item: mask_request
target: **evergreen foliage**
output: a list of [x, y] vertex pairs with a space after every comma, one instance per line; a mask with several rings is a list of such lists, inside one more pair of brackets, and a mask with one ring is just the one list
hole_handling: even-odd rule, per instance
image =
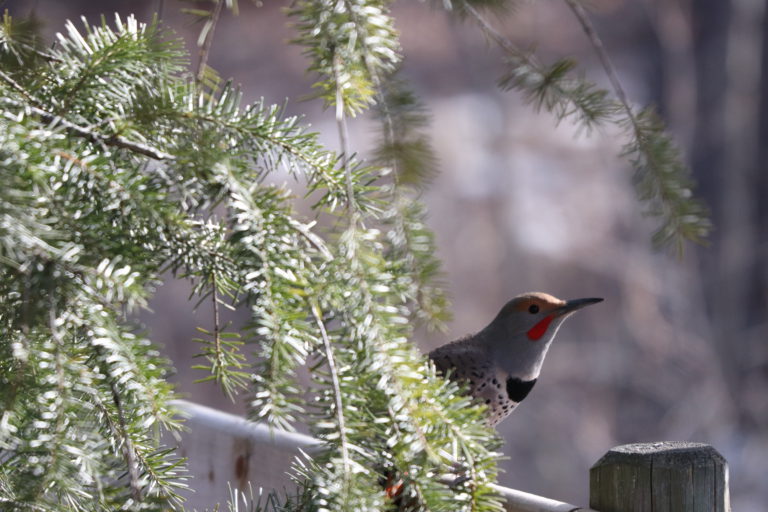
[[372, 105], [377, 92], [376, 88], [382, 76], [392, 71], [400, 60], [398, 39], [388, 7], [389, 2], [378, 0], [296, 0], [290, 9], [299, 35], [294, 42], [305, 48], [305, 54], [310, 60], [309, 71], [316, 73], [320, 79], [313, 86], [319, 89], [318, 95], [324, 99], [327, 105], [341, 104], [346, 112], [355, 114]]
[[499, 33], [483, 16], [482, 9], [494, 11], [515, 5], [513, 0], [446, 0], [445, 7], [464, 18], [470, 18], [477, 22], [486, 36], [504, 52], [506, 69], [500, 80], [501, 89], [520, 91], [536, 110], [544, 109], [554, 114], [557, 120], [568, 118], [587, 131], [608, 123], [622, 127], [627, 138], [622, 153], [629, 161], [634, 171], [634, 181], [638, 197], [646, 206], [647, 214], [659, 218], [661, 225], [651, 239], [657, 248], [673, 246], [680, 255], [686, 241], [703, 243], [712, 227], [706, 207], [694, 196], [690, 170], [684, 163], [679, 150], [651, 108], [638, 110], [631, 106], [602, 44], [594, 29], [580, 0], [564, 0], [592, 43], [611, 82], [614, 96], [574, 72], [577, 64], [569, 59], [560, 59], [550, 65], [543, 65], [532, 51], [523, 50]]
[[[43, 49], [31, 25], [16, 24], [6, 14], [0, 32], [0, 333], [0, 508], [37, 511], [148, 510], [183, 509], [177, 490], [186, 484], [181, 461], [160, 442], [160, 434], [180, 428], [168, 403], [174, 392], [165, 380], [170, 367], [126, 318], [143, 306], [165, 271], [192, 282], [196, 299], [213, 303], [213, 319], [199, 330], [201, 380], [214, 380], [226, 394], [250, 393], [251, 417], [285, 430], [306, 422], [327, 448], [312, 459], [296, 462], [300, 493], [284, 502], [270, 496], [265, 506], [235, 491], [229, 510], [379, 510], [395, 506], [381, 482], [396, 482], [400, 509], [489, 511], [501, 508], [493, 489], [500, 440], [484, 421], [484, 407], [466, 399], [460, 387], [436, 375], [434, 368], [409, 341], [417, 323], [439, 328], [447, 317], [447, 298], [440, 286], [440, 271], [419, 195], [436, 162], [421, 128], [427, 119], [416, 98], [393, 75], [401, 56], [387, 2], [372, 0], [299, 0], [289, 9], [322, 99], [335, 108], [343, 148], [340, 155], [323, 148], [299, 120], [264, 102], [244, 106], [236, 86], [222, 82], [206, 63], [212, 37], [223, 7], [236, 11], [237, 1], [215, 0], [210, 8], [189, 11], [203, 20], [197, 72], [192, 73], [179, 43], [154, 24], [141, 24], [131, 17], [93, 25], [68, 23], [52, 49]], [[639, 134], [626, 148], [639, 169], [662, 168], [667, 183], [639, 170], [641, 192], [669, 220], [661, 239], [700, 233], [684, 220], [701, 212], [674, 205], [688, 204], [672, 146], [649, 115], [637, 115], [630, 128]], [[586, 125], [615, 120], [615, 107], [603, 92], [570, 77], [569, 63], [546, 68], [516, 51], [505, 85], [524, 90], [538, 107], [585, 119]], [[346, 118], [375, 105], [381, 128], [380, 144], [370, 164], [356, 159], [345, 145]], [[294, 212], [292, 190], [267, 183], [267, 176], [284, 171], [309, 192], [316, 221], [307, 222]], [[247, 308], [252, 315], [245, 326], [222, 325], [221, 307]], [[296, 370], [308, 365], [313, 380], [308, 390], [298, 384]], [[255, 368], [246, 364], [245, 351], [257, 353]], [[484, 0], [477, 6], [504, 7], [504, 1]], [[465, 3], [459, 13], [472, 16], [474, 4]]]
[[[154, 510], [181, 505], [175, 490], [185, 484], [177, 458], [159, 444], [160, 432], [179, 428], [167, 403], [173, 392], [164, 379], [168, 369], [147, 340], [133, 333], [125, 315], [142, 306], [166, 269], [193, 282], [196, 296], [215, 304], [212, 324], [201, 329], [201, 368], [229, 394], [251, 388], [253, 417], [290, 430], [297, 421], [308, 422], [329, 448], [306, 465], [306, 499], [290, 506], [322, 510], [383, 509], [391, 499], [381, 487], [381, 478], [395, 479], [412, 508], [494, 510], [500, 506], [489, 485], [495, 480], [498, 438], [483, 422], [483, 406], [471, 404], [456, 385], [441, 379], [409, 341], [416, 319], [439, 325], [447, 302], [432, 280], [439, 274], [431, 235], [423, 224], [423, 210], [397, 181], [394, 167], [376, 167], [324, 150], [296, 119], [266, 104], [242, 105], [238, 91], [227, 83], [217, 93], [190, 75], [178, 43], [164, 36], [157, 26], [117, 17], [113, 25], [67, 25], [55, 48], [44, 54], [31, 46], [15, 46], [20, 65], [0, 70], [2, 156], [1, 222], [2, 416], [0, 423], [0, 503], [21, 510]], [[364, 45], [348, 46], [336, 70], [322, 78], [337, 85], [339, 76], [364, 76], [365, 89], [381, 82], [389, 49], [373, 51], [371, 38]], [[283, 169], [309, 188], [316, 212], [331, 228], [320, 232], [294, 214], [290, 190], [264, 183], [265, 176]], [[220, 323], [218, 308], [250, 307], [253, 320], [236, 331]], [[389, 26], [381, 11], [349, 4], [360, 27]], [[294, 378], [297, 367], [312, 365], [312, 389], [301, 389]], [[245, 367], [242, 344], [253, 346], [259, 357], [256, 369]], [[423, 136], [407, 129], [395, 143], [424, 145]], [[448, 485], [439, 477], [458, 468], [468, 476]], [[342, 97], [349, 112], [371, 102]], [[403, 123], [394, 111], [387, 114], [388, 123]]]

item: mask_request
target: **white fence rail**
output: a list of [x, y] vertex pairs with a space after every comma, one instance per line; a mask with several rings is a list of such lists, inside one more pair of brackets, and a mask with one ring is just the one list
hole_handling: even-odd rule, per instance
[[[291, 463], [300, 450], [310, 453], [319, 447], [319, 443], [309, 436], [281, 431], [270, 431], [267, 427], [247, 421], [236, 416], [190, 402], [180, 400], [173, 403], [187, 417], [186, 425], [189, 429], [180, 436], [178, 452], [188, 459], [188, 467], [194, 479], [189, 483], [194, 492], [186, 493], [187, 503], [190, 509], [204, 510], [218, 503], [225, 503], [229, 496], [228, 485], [240, 489], [247, 489], [249, 484], [255, 489], [293, 489], [294, 485], [287, 476]], [[511, 512], [590, 512], [588, 509], [508, 488], [497, 486], [498, 493], [505, 499], [507, 510]]]

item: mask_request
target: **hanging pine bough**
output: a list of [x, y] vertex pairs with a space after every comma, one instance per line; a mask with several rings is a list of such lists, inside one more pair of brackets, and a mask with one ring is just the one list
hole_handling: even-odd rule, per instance
[[483, 11], [507, 12], [515, 8], [516, 0], [433, 0], [446, 9], [455, 12], [459, 17], [474, 20], [487, 37], [503, 51], [506, 69], [500, 81], [501, 89], [519, 91], [536, 110], [544, 109], [555, 115], [558, 121], [567, 118], [587, 131], [599, 125], [613, 124], [622, 128], [627, 140], [624, 144], [622, 155], [628, 159], [634, 171], [633, 180], [639, 200], [645, 205], [647, 214], [658, 218], [661, 224], [651, 239], [656, 248], [671, 247], [681, 256], [685, 242], [704, 243], [711, 227], [707, 209], [694, 195], [690, 171], [684, 163], [679, 150], [652, 108], [638, 110], [631, 106], [611, 62], [584, 9], [580, 0], [564, 0], [565, 4], [570, 8], [592, 44], [611, 83], [614, 96], [575, 73], [576, 63], [565, 58], [550, 65], [542, 64], [533, 52], [520, 48], [495, 29], [484, 17]]
[[[291, 509], [368, 510], [384, 508], [391, 499], [380, 484], [384, 475], [399, 479], [402, 499], [430, 509], [498, 510], [500, 505], [492, 489], [499, 438], [484, 425], [482, 407], [471, 404], [455, 385], [438, 377], [410, 342], [414, 318], [439, 322], [445, 315], [445, 301], [437, 298], [422, 310], [438, 272], [431, 235], [420, 220], [424, 210], [414, 205], [400, 222], [391, 186], [382, 184], [385, 171], [323, 149], [296, 119], [267, 104], [242, 105], [239, 92], [227, 83], [215, 94], [192, 75], [177, 41], [167, 39], [156, 26], [117, 17], [113, 25], [68, 25], [53, 49], [43, 51], [36, 41], [15, 41], [12, 20], [6, 19], [2, 36], [0, 120], [0, 273], [0, 508], [24, 510], [154, 510], [183, 507], [176, 491], [187, 484], [179, 459], [159, 443], [161, 432], [180, 428], [167, 404], [174, 392], [166, 382], [167, 366], [147, 339], [134, 334], [126, 315], [142, 306], [166, 269], [192, 282], [198, 299], [213, 301], [215, 316], [202, 330], [201, 370], [228, 393], [252, 391], [252, 416], [284, 429], [305, 421], [329, 448], [296, 473], [303, 485], [302, 498], [285, 502]], [[392, 39], [379, 49], [376, 29], [390, 25], [384, 9], [350, 3], [358, 26], [372, 30], [362, 47], [349, 46], [335, 77], [358, 76], [344, 66], [357, 66], [362, 77], [372, 69], [388, 70]], [[266, 176], [283, 168], [309, 189], [317, 214], [339, 216], [338, 231], [320, 235], [294, 213], [290, 190], [263, 183]], [[250, 307], [252, 322], [235, 332], [219, 322], [218, 307]], [[308, 363], [314, 380], [309, 393], [296, 382], [295, 369]], [[343, 100], [350, 111], [371, 102], [363, 93], [353, 91]], [[439, 476], [459, 468], [468, 476], [454, 487], [441, 482]], [[254, 346], [260, 361], [255, 369], [245, 366], [243, 346]], [[351, 56], [365, 52], [364, 68]], [[354, 201], [353, 220], [346, 209]], [[386, 226], [399, 226], [395, 237]]]
[[398, 39], [392, 18], [389, 14], [389, 2], [378, 0], [296, 0], [288, 13], [293, 17], [299, 35], [293, 42], [304, 47], [304, 53], [311, 61], [308, 70], [317, 74], [319, 79], [313, 86], [319, 89], [318, 96], [324, 99], [327, 105], [336, 105], [339, 92], [343, 109], [353, 115], [371, 106], [376, 100], [378, 82], [385, 76], [393, 71], [400, 60]]

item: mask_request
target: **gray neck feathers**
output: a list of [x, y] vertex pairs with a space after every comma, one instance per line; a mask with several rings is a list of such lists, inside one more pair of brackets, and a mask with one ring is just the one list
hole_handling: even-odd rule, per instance
[[518, 329], [511, 332], [505, 325], [498, 325], [494, 322], [484, 329], [478, 336], [486, 346], [496, 366], [509, 376], [525, 381], [529, 381], [538, 378], [547, 352], [564, 318], [560, 317], [553, 321], [544, 337], [536, 341], [532, 341], [526, 336], [525, 332]]

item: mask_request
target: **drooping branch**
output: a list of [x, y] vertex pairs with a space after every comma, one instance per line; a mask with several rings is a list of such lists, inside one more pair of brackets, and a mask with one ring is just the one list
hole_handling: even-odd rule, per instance
[[498, 32], [469, 1], [462, 4], [462, 12], [474, 19], [489, 38], [511, 57], [512, 70], [502, 81], [502, 87], [520, 89], [537, 108], [544, 107], [555, 114], [559, 119], [577, 114], [580, 124], [588, 129], [594, 125], [606, 122], [623, 127], [628, 139], [623, 146], [622, 154], [630, 163], [635, 173], [634, 182], [638, 199], [647, 205], [649, 214], [660, 218], [661, 224], [651, 239], [656, 247], [672, 245], [681, 253], [684, 241], [703, 242], [711, 229], [707, 208], [694, 195], [690, 171], [683, 161], [679, 149], [652, 108], [634, 110], [602, 43], [579, 0], [565, 0], [593, 46], [608, 77], [616, 99], [612, 101], [608, 92], [581, 78], [572, 76], [573, 61], [562, 60], [549, 67], [542, 67], [529, 52], [522, 51], [511, 41]]

